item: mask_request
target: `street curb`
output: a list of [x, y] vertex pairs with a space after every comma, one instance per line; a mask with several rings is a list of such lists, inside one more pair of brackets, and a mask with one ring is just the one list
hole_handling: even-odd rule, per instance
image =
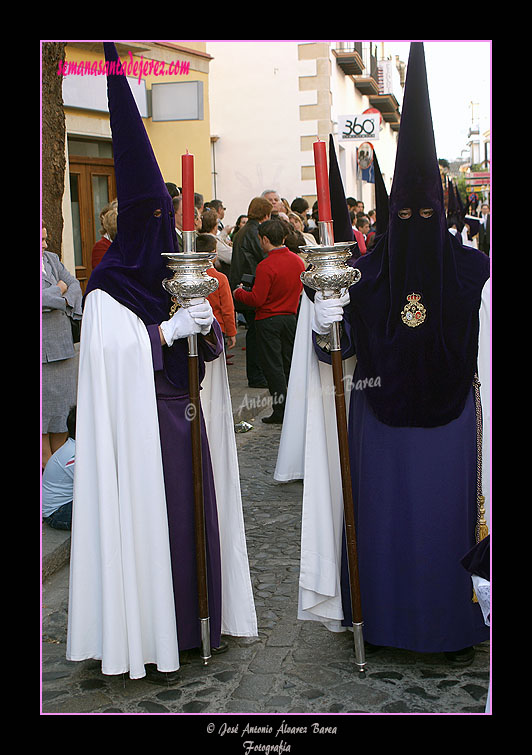
[[55, 530], [43, 521], [42, 526], [42, 581], [44, 582], [63, 567], [69, 561], [70, 555], [70, 531], [60, 530]]

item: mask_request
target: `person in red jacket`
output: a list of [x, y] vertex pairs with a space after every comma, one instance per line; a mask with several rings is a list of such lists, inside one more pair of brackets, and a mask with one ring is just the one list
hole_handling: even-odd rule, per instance
[[289, 374], [296, 328], [296, 316], [302, 289], [301, 274], [306, 268], [301, 258], [284, 246], [284, 241], [289, 231], [284, 223], [277, 219], [271, 219], [260, 224], [258, 228], [260, 242], [267, 257], [257, 265], [255, 279], [251, 292], [244, 290], [242, 284], [232, 292], [235, 300], [254, 308], [257, 334], [259, 360], [268, 384], [273, 403], [273, 413], [261, 421], [271, 424], [281, 424], [283, 420]]

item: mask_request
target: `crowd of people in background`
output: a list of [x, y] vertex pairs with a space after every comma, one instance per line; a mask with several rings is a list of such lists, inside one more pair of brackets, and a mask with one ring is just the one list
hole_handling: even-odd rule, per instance
[[[297, 197], [290, 203], [274, 189], [267, 189], [251, 200], [246, 212], [239, 215], [233, 225], [225, 225], [225, 206], [221, 200], [216, 199], [206, 202], [201, 194], [195, 193], [196, 231], [196, 250], [211, 251], [216, 254], [211, 272], [219, 280], [219, 289], [208, 298], [226, 339], [226, 363], [232, 365], [231, 349], [235, 346], [238, 324], [245, 326], [246, 372], [249, 388], [268, 388], [272, 396], [273, 406], [272, 416], [263, 421], [274, 423], [282, 422], [299, 299], [302, 289], [299, 277], [306, 258], [304, 247], [318, 243], [317, 202], [311, 208], [305, 198]], [[258, 337], [256, 322], [280, 316], [289, 318], [290, 324], [285, 330], [280, 348], [272, 351], [266, 358], [265, 335]], [[255, 289], [257, 267], [273, 250], [277, 248], [290, 253], [279, 258], [285, 266], [291, 262], [292, 270], [269, 278], [265, 287], [264, 266], [259, 270], [258, 284]], [[173, 201], [178, 245], [182, 250], [182, 198], [180, 190], [175, 184], [166, 183]], [[354, 231], [363, 240], [372, 235], [368, 215], [363, 217], [368, 221], [365, 225], [360, 212], [353, 217]], [[271, 235], [279, 241], [277, 247], [266, 250], [263, 242]], [[296, 293], [288, 303], [285, 295], [287, 284]], [[275, 230], [261, 228], [262, 224], [271, 220], [276, 221]], [[267, 323], [262, 322], [258, 329], [264, 331]], [[279, 319], [271, 321], [279, 326]]]

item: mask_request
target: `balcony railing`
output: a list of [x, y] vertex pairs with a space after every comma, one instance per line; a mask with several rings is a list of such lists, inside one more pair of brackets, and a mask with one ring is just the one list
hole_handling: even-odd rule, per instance
[[362, 42], [348, 41], [341, 41], [336, 43], [335, 50], [342, 52], [357, 52], [362, 59], [363, 56], [363, 47]]
[[336, 57], [338, 65], [340, 66], [346, 75], [360, 75], [364, 69], [362, 43], [360, 42], [337, 42], [333, 52]]
[[355, 87], [362, 93], [369, 97], [370, 106], [378, 109], [382, 114], [384, 120], [389, 123], [392, 129], [397, 130], [400, 122], [399, 109], [397, 101], [393, 94], [381, 94], [379, 88], [379, 74], [377, 57], [373, 53], [375, 46], [371, 43], [366, 43], [351, 41], [336, 42], [333, 51], [338, 64], [346, 75], [352, 76]]
[[354, 77], [355, 86], [364, 94], [377, 94], [379, 90], [378, 87], [378, 73], [377, 58], [372, 54], [370, 46], [361, 42], [349, 41], [341, 41], [335, 43], [334, 53], [338, 64], [342, 69], [346, 75], [350, 75]]

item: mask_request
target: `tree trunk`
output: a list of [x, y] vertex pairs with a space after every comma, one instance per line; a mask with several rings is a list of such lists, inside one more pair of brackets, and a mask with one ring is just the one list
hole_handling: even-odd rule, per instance
[[62, 257], [62, 243], [63, 223], [62, 206], [64, 187], [65, 165], [65, 119], [62, 94], [62, 75], [58, 75], [59, 63], [65, 59], [65, 42], [42, 42], [42, 49], [42, 183], [41, 191], [42, 201], [42, 220], [47, 230], [49, 250]]

